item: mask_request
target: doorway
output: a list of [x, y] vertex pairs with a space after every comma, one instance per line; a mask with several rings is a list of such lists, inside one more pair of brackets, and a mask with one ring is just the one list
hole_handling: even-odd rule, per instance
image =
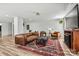
[[2, 26], [0, 24], [0, 38], [2, 35]]

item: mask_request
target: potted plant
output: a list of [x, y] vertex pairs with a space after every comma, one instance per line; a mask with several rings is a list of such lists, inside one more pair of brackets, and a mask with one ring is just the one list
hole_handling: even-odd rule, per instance
[[62, 24], [64, 22], [63, 19], [59, 21], [59, 24]]

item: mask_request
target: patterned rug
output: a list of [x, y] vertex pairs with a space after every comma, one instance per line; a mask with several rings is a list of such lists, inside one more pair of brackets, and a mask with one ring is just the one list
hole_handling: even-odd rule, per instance
[[22, 49], [31, 51], [35, 53], [40, 54], [44, 56], [64, 56], [65, 55], [62, 48], [61, 47], [61, 46], [58, 40], [54, 40], [48, 39], [46, 46], [43, 46], [37, 45], [33, 42], [30, 43], [25, 46], [17, 46]]

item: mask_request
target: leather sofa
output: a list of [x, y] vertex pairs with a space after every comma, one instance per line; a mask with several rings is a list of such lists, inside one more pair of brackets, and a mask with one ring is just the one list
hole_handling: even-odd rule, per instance
[[19, 34], [15, 36], [15, 42], [16, 44], [25, 45], [28, 43], [33, 41], [37, 39], [39, 35], [39, 33], [37, 32], [28, 32], [30, 33]]

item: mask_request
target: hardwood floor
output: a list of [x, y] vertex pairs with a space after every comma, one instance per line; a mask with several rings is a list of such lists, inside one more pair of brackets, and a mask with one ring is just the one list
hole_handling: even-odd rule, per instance
[[60, 39], [59, 40], [61, 45], [64, 52], [66, 56], [75, 56], [75, 54], [71, 53], [67, 46], [64, 44], [64, 40], [62, 38]]
[[[23, 50], [19, 48], [17, 48], [17, 46], [14, 42], [14, 38], [10, 36], [6, 37], [0, 38], [0, 56], [38, 56], [38, 54], [36, 54], [32, 52]], [[39, 55], [39, 56], [40, 56], [41, 55]]]
[[[2, 38], [0, 38], [0, 56], [41, 56], [41, 55], [33, 53], [33, 52], [23, 50], [19, 48], [17, 48], [17, 45], [15, 43], [14, 37], [10, 36], [6, 36]], [[70, 53], [69, 49], [67, 47], [63, 42], [63, 39], [59, 39], [61, 45], [64, 51], [65, 55], [75, 55], [71, 53]]]

